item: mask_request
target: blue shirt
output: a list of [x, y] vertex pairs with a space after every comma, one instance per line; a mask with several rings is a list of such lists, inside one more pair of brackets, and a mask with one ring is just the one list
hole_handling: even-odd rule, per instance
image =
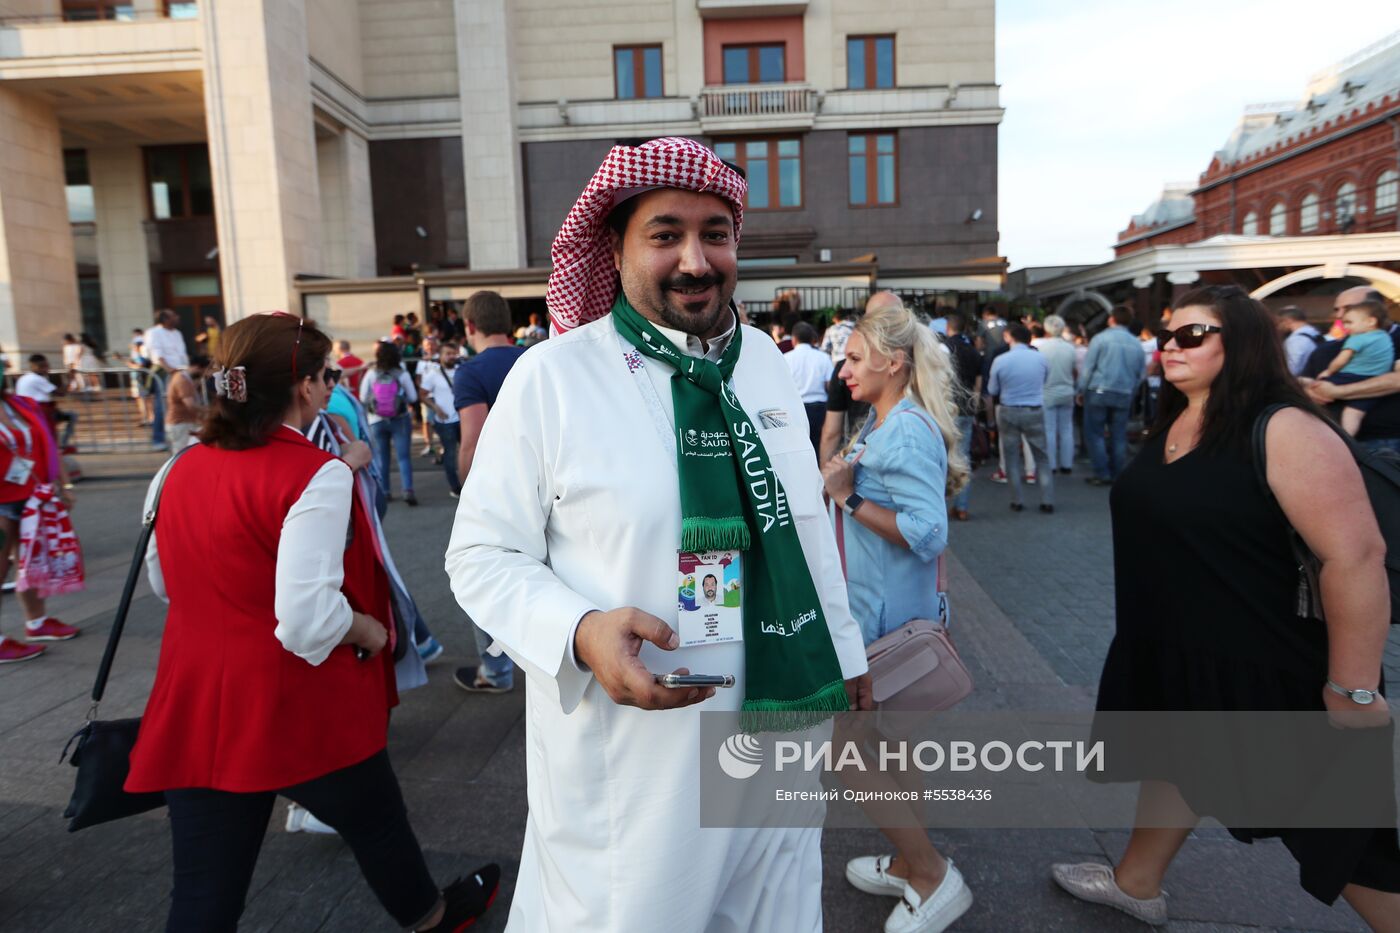
[[478, 404], [486, 404], [488, 409], [493, 406], [508, 373], [520, 356], [525, 352], [525, 348], [513, 346], [491, 347], [459, 364], [453, 378], [454, 406], [459, 410]]
[[1354, 356], [1339, 372], [1368, 377], [1382, 375], [1391, 371], [1395, 361], [1395, 350], [1389, 334], [1383, 330], [1375, 330], [1362, 333], [1349, 335], [1344, 341], [1343, 349], [1353, 351]]
[[1016, 344], [992, 362], [987, 394], [998, 398], [998, 403], [1007, 406], [1042, 406], [1044, 385], [1049, 375], [1048, 365], [1041, 354], [1028, 346]]
[[1092, 339], [1077, 384], [1079, 392], [1096, 391], [1133, 393], [1144, 376], [1146, 365], [1146, 357], [1141, 342], [1123, 326], [1110, 326]]
[[879, 536], [850, 515], [842, 518], [850, 605], [867, 645], [913, 619], [937, 619], [939, 611], [936, 560], [947, 546], [946, 476], [947, 452], [944, 440], [931, 416], [908, 398], [900, 401], [877, 430], [873, 412], [858, 436], [850, 457], [855, 459], [855, 492], [870, 502], [895, 511], [898, 530], [910, 547], [903, 548]]

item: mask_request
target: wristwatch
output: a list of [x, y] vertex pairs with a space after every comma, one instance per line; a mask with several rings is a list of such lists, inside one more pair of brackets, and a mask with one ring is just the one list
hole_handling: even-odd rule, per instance
[[1371, 689], [1357, 689], [1351, 690], [1341, 687], [1329, 679], [1326, 684], [1332, 691], [1347, 698], [1358, 705], [1368, 705], [1374, 702], [1378, 692]]
[[845, 500], [841, 507], [848, 514], [853, 515], [858, 508], [865, 502], [864, 498], [853, 492]]

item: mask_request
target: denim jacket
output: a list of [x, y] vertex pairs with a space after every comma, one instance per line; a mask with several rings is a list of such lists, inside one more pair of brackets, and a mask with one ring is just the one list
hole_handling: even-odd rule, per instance
[[1127, 393], [1133, 393], [1145, 374], [1146, 358], [1141, 343], [1126, 327], [1116, 326], [1106, 329], [1092, 339], [1078, 381], [1078, 388], [1081, 393], [1094, 390]]
[[930, 415], [908, 398], [897, 404], [877, 430], [873, 411], [857, 438], [849, 459], [854, 461], [855, 492], [870, 502], [895, 511], [897, 528], [910, 546], [906, 549], [884, 539], [851, 516], [844, 516], [843, 523], [850, 607], [867, 644], [915, 618], [937, 619], [938, 604], [936, 559], [947, 547], [947, 512], [945, 494], [948, 459], [944, 439]]

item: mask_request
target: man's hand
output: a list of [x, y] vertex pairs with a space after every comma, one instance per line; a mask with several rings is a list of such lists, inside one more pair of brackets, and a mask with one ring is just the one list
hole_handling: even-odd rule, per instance
[[1311, 399], [1325, 406], [1341, 398], [1341, 387], [1335, 384], [1319, 380], [1311, 380], [1305, 384], [1306, 392]]
[[372, 460], [372, 450], [368, 444], [361, 440], [351, 440], [342, 446], [341, 458], [351, 467], [352, 471], [358, 471], [368, 466]]
[[871, 676], [868, 672], [857, 677], [845, 681], [845, 686], [852, 711], [869, 711], [874, 708], [873, 693], [873, 682]]
[[[660, 619], [633, 607], [625, 607], [605, 612], [593, 611], [584, 616], [575, 632], [574, 649], [577, 659], [589, 668], [614, 703], [646, 709], [668, 709], [693, 705], [711, 697], [715, 688], [668, 688], [655, 683], [655, 675], [641, 662], [639, 655], [643, 642], [650, 642], [663, 650], [672, 651], [680, 644], [677, 634]], [[680, 668], [673, 673], [689, 673], [688, 669]]]

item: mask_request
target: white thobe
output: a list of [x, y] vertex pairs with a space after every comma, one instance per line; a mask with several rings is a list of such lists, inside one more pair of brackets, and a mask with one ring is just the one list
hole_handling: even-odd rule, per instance
[[[458, 603], [526, 673], [528, 819], [520, 872], [507, 929], [513, 933], [665, 930], [669, 933], [812, 933], [821, 929], [821, 829], [703, 829], [699, 827], [701, 710], [738, 710], [746, 691], [743, 645], [725, 644], [664, 651], [644, 642], [640, 656], [650, 670], [735, 674], [736, 685], [695, 706], [665, 712], [617, 706], [572, 656], [573, 630], [587, 611], [635, 606], [676, 626], [677, 556], [681, 518], [669, 366], [643, 357], [621, 339], [609, 317], [533, 347], [516, 363], [486, 421], [456, 517], [446, 563]], [[759, 330], [747, 327], [731, 386], [755, 425], [786, 494], [845, 678], [865, 672], [864, 642], [850, 613], [833, 532], [821, 504], [821, 481], [800, 400], [779, 349]], [[681, 351], [700, 356], [698, 340], [668, 331]]]

